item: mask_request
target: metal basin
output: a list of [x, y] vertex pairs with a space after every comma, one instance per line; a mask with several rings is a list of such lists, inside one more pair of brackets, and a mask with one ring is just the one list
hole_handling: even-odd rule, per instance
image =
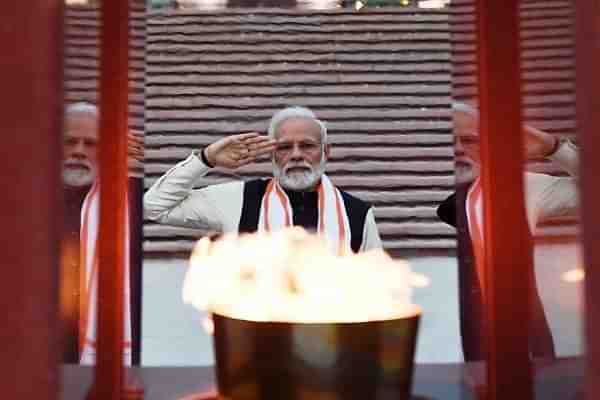
[[221, 399], [238, 400], [405, 400], [410, 399], [413, 371], [413, 362], [421, 309], [415, 306], [415, 313], [405, 318], [379, 321], [344, 323], [307, 323], [259, 322], [235, 319], [213, 313], [214, 329], [214, 343], [218, 392]]

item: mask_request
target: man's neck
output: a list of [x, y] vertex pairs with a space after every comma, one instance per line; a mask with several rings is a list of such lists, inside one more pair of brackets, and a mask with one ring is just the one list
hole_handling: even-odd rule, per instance
[[288, 194], [299, 195], [308, 193], [312, 193], [316, 192], [316, 188], [312, 188], [299, 190], [284, 188], [282, 189]]
[[65, 184], [63, 186], [64, 190], [67, 195], [79, 195], [83, 194], [84, 195], [88, 193], [92, 185], [74, 186], [73, 186]]

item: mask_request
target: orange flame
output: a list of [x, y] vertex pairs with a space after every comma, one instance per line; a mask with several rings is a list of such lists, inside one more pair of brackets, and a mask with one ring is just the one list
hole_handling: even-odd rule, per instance
[[427, 278], [411, 273], [408, 263], [393, 259], [382, 250], [339, 256], [333, 253], [325, 241], [318, 236], [306, 233], [302, 228], [287, 228], [274, 234], [230, 235], [212, 243], [207, 237], [200, 240], [193, 251], [191, 263], [184, 282], [183, 300], [199, 309], [235, 318], [256, 321], [313, 322], [357, 322], [403, 318], [421, 311], [410, 302], [412, 286], [423, 286], [428, 284]]

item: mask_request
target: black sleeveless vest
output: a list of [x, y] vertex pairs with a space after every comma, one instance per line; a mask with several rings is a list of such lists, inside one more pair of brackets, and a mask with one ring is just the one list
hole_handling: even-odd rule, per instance
[[[257, 230], [262, 199], [269, 181], [264, 179], [258, 179], [245, 182], [243, 196], [243, 205], [238, 230], [241, 233], [251, 233]], [[316, 192], [300, 192], [285, 190], [291, 204], [293, 212], [293, 224], [304, 228], [309, 231], [316, 231], [318, 220], [318, 196]], [[351, 247], [354, 252], [358, 252], [361, 246], [363, 239], [364, 226], [367, 213], [371, 206], [363, 201], [345, 192], [340, 190], [349, 221], [351, 238]]]

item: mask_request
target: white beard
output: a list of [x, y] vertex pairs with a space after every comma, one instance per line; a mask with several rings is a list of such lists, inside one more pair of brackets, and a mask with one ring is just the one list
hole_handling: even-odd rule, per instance
[[[281, 168], [273, 161], [273, 173], [283, 188], [296, 191], [302, 191], [314, 188], [320, 179], [325, 170], [326, 164], [325, 158], [323, 156], [320, 163], [315, 167], [306, 162], [290, 162]], [[289, 172], [290, 169], [295, 167], [303, 167], [308, 169], [301, 172]]]
[[[96, 177], [95, 170], [88, 161], [78, 161], [68, 160], [64, 162], [62, 174], [64, 184], [74, 187], [79, 187], [88, 186], [92, 184]], [[75, 168], [69, 166], [75, 166]]]
[[471, 182], [476, 179], [479, 175], [480, 169], [478, 164], [474, 162], [464, 163], [466, 162], [457, 162], [455, 165], [455, 175], [456, 183], [462, 183]]

